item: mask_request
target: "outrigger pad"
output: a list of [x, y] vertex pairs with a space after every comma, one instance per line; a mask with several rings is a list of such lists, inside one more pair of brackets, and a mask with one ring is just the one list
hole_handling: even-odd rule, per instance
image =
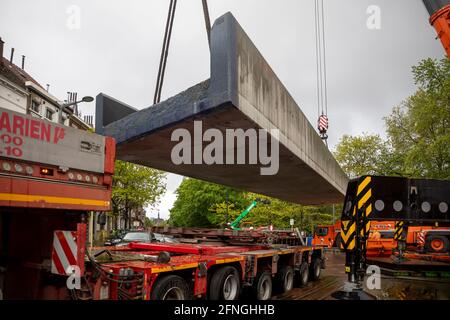
[[[117, 142], [117, 158], [126, 161], [178, 174], [253, 192], [304, 205], [313, 205], [341, 203], [346, 190], [348, 179], [313, 127], [277, 76], [230, 12], [216, 20], [211, 33], [211, 78], [161, 103], [137, 112], [131, 107], [103, 94], [97, 97], [96, 128], [99, 133], [114, 137]], [[230, 129], [257, 132], [256, 142], [251, 145], [257, 149], [255, 160], [250, 162], [250, 138], [246, 135], [243, 147], [237, 148], [236, 140], [230, 141], [226, 135]], [[229, 157], [232, 161], [222, 161], [206, 162], [205, 155], [218, 133], [220, 137], [222, 159]], [[172, 160], [173, 151], [182, 138], [173, 135], [178, 128], [189, 138], [188, 148], [183, 148], [183, 163]], [[264, 138], [258, 130], [265, 130], [271, 134]], [[244, 155], [245, 161], [237, 162], [239, 153]], [[207, 138], [207, 133], [214, 133], [208, 129], [215, 129], [213, 138]], [[263, 175], [263, 169], [268, 169], [270, 175]], [[259, 142], [268, 149], [263, 151]]]
[[350, 292], [346, 291], [339, 291], [332, 293], [332, 297], [338, 300], [376, 300], [378, 299], [374, 296], [366, 292], [361, 289], [362, 290], [355, 290]]

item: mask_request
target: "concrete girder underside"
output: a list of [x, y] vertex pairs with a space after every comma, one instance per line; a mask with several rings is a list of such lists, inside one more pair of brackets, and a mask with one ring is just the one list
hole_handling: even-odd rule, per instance
[[[338, 203], [342, 202], [348, 179], [294, 100], [232, 15], [228, 13], [216, 20], [211, 35], [211, 78], [167, 100], [149, 108], [139, 111], [103, 94], [97, 96], [96, 127], [98, 132], [115, 138], [117, 142], [117, 158], [126, 161], [174, 173], [270, 196], [291, 202], [305, 205]], [[279, 172], [275, 175], [260, 175], [262, 164], [230, 165], [183, 164], [175, 165], [171, 158], [172, 149], [178, 142], [172, 142], [171, 137], [174, 130], [181, 128], [189, 130], [194, 141], [194, 121], [202, 121], [203, 131], [212, 128], [218, 129], [225, 134], [225, 129], [279, 129]], [[204, 148], [210, 143], [200, 142]], [[192, 145], [192, 156], [196, 145]]]

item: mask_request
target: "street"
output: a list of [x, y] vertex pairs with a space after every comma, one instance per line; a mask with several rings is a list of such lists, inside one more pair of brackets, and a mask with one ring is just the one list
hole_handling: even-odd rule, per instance
[[[450, 299], [450, 279], [440, 279], [432, 280], [420, 278], [415, 279], [409, 278], [395, 278], [382, 275], [381, 280], [381, 290], [373, 290], [367, 291], [378, 299], [383, 300], [446, 300]], [[346, 276], [344, 270], [345, 255], [342, 253], [327, 252], [327, 267], [323, 272], [321, 279], [316, 282], [309, 282], [307, 286], [303, 288], [296, 288], [285, 294], [274, 297], [275, 300], [335, 300], [331, 295], [334, 291], [342, 290]]]

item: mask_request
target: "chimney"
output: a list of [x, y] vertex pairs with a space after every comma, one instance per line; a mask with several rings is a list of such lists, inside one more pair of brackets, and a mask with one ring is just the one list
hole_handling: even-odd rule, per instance
[[11, 52], [10, 63], [11, 66], [13, 63], [14, 53], [15, 49], [13, 48], [11, 48]]
[[46, 88], [47, 86], [46, 91], [49, 92], [50, 86], [49, 84], [46, 84]]
[[0, 65], [3, 64], [3, 58], [4, 46], [4, 42], [0, 37]]

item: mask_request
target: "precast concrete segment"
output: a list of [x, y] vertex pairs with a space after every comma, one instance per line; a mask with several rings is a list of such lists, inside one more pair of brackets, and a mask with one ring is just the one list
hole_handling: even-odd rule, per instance
[[[167, 100], [149, 108], [138, 111], [108, 96], [101, 94], [97, 97], [97, 132], [114, 137], [117, 141], [117, 157], [123, 160], [178, 174], [270, 196], [291, 202], [305, 205], [338, 203], [342, 202], [348, 181], [346, 176], [290, 94], [232, 15], [229, 12], [215, 21], [211, 36], [211, 78]], [[240, 165], [174, 164], [171, 157], [172, 150], [178, 142], [170, 140], [175, 129], [187, 129], [192, 137], [191, 155], [196, 150], [203, 150], [210, 143], [195, 139], [196, 133], [194, 127], [194, 121], [201, 121], [202, 132], [212, 128], [220, 130], [225, 137], [228, 129], [279, 129], [279, 171], [274, 175], [261, 175], [261, 167], [267, 167], [260, 163]], [[224, 157], [231, 152], [237, 153], [236, 147], [224, 150]], [[247, 151], [246, 160], [250, 159]]]

